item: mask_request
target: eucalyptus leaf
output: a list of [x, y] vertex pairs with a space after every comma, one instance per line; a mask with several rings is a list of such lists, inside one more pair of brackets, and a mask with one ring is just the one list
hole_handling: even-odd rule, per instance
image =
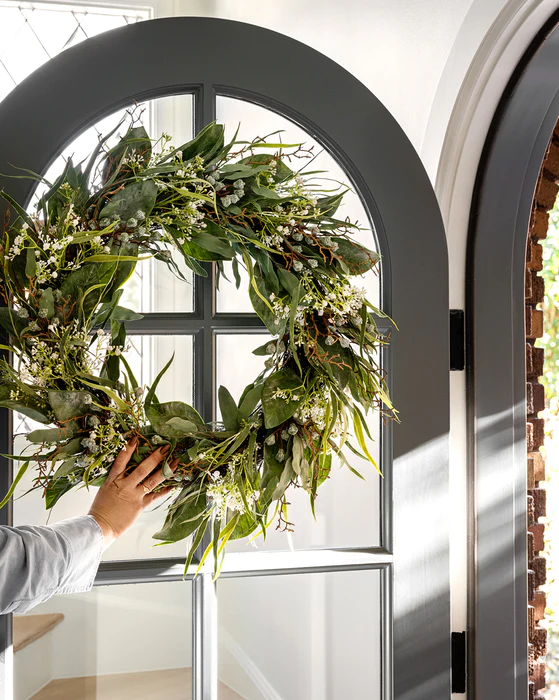
[[133, 218], [137, 211], [142, 211], [147, 216], [150, 214], [155, 204], [157, 193], [157, 188], [153, 180], [141, 180], [127, 184], [117, 191], [111, 198], [108, 204], [104, 206], [99, 215], [99, 219], [110, 218], [116, 216], [123, 221]]
[[218, 398], [223, 422], [227, 430], [236, 430], [239, 426], [239, 421], [240, 417], [236, 402], [235, 401], [226, 387], [220, 385], [218, 392]]
[[184, 430], [182, 426], [175, 428], [176, 424], [172, 424], [172, 419], [177, 418], [182, 419], [191, 424], [198, 430], [204, 429], [204, 422], [196, 410], [184, 402], [178, 401], [172, 401], [164, 403], [152, 403], [146, 410], [146, 416], [158, 434], [170, 438], [178, 438], [184, 436]]
[[[301, 378], [292, 369], [283, 369], [271, 375], [264, 382], [262, 390], [262, 404], [264, 411], [265, 424], [266, 428], [274, 428], [292, 417], [304, 398], [305, 392]], [[287, 398], [275, 395], [279, 392], [286, 394]]]

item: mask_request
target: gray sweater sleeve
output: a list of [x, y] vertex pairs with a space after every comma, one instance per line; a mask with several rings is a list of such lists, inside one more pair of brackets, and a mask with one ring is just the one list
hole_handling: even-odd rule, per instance
[[48, 526], [0, 527], [0, 614], [24, 612], [55, 594], [84, 592], [91, 589], [98, 567], [103, 549], [104, 539], [100, 527], [92, 516], [79, 516]]

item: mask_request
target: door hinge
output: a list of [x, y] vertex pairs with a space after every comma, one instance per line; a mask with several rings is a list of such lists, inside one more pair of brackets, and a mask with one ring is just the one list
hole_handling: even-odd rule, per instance
[[465, 368], [465, 315], [463, 310], [450, 310], [450, 371], [463, 371]]
[[467, 677], [467, 655], [466, 632], [453, 632], [451, 636], [451, 661], [452, 693], [466, 693]]

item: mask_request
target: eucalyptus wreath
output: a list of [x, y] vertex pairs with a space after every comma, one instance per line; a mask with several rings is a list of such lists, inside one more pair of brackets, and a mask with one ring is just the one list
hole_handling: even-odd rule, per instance
[[[347, 450], [377, 466], [367, 447], [367, 412], [372, 409], [395, 418], [378, 352], [387, 341], [375, 323], [383, 314], [350, 279], [377, 267], [379, 256], [352, 238], [358, 225], [335, 217], [347, 189], [328, 190], [297, 160], [310, 155], [300, 144], [289, 147], [262, 139], [225, 143], [223, 125], [211, 123], [190, 142], [175, 149], [166, 134], [153, 143], [142, 125], [133, 119], [122, 138], [113, 132], [100, 139], [90, 158], [75, 166], [70, 158], [54, 184], [27, 170], [22, 176], [36, 178], [46, 188], [31, 215], [4, 190], [7, 207], [0, 248], [0, 290], [6, 306], [0, 308], [0, 323], [9, 336], [0, 365], [0, 405], [48, 426], [27, 433], [28, 451], [7, 457], [23, 462], [3, 505], [31, 463], [36, 469], [32, 489], [43, 489], [47, 510], [72, 488], [101, 485], [117, 453], [135, 435], [139, 441], [130, 469], [157, 446], [170, 445], [161, 488], [176, 485], [163, 526], [153, 537], [167, 544], [193, 536], [186, 566], [207, 532], [217, 565], [227, 540], [265, 532], [276, 517], [287, 527], [287, 488], [302, 488], [308, 493], [313, 511], [319, 487], [329, 478], [334, 457], [356, 474], [347, 456]], [[139, 262], [153, 256], [185, 280], [171, 250], [179, 251], [186, 266], [199, 276], [208, 275], [208, 263], [215, 263], [218, 284], [229, 260], [237, 288], [241, 285], [241, 266], [247, 273], [251, 303], [273, 338], [253, 352], [267, 357], [264, 370], [246, 387], [237, 403], [225, 387], [219, 387], [220, 422], [207, 424], [193, 407], [181, 401], [160, 402], [155, 392], [173, 357], [148, 387], [140, 387], [127, 359], [126, 322], [142, 317], [119, 304], [124, 285]], [[168, 462], [178, 458], [178, 469], [171, 470]]]

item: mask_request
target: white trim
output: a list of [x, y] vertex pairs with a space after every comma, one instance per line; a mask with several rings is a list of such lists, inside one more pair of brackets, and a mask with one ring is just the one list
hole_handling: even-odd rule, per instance
[[453, 70], [453, 57], [471, 53], [470, 46], [473, 40], [477, 46], [477, 37], [472, 37], [473, 24], [484, 24], [482, 17], [492, 10], [489, 0], [475, 0], [463, 23], [440, 81], [434, 100], [430, 118], [421, 150], [422, 158], [428, 162], [435, 160], [438, 147], [433, 136], [435, 122], [440, 120], [448, 109], [448, 101], [454, 102], [441, 148], [435, 180], [435, 188], [446, 226], [450, 225], [454, 203], [464, 200], [464, 184], [468, 183], [467, 194], [471, 195], [479, 160], [487, 132], [499, 101], [513, 72], [527, 48], [538, 31], [559, 6], [558, 0], [510, 0], [497, 15], [476, 51], [463, 80], [456, 99], [449, 92], [450, 74]]

